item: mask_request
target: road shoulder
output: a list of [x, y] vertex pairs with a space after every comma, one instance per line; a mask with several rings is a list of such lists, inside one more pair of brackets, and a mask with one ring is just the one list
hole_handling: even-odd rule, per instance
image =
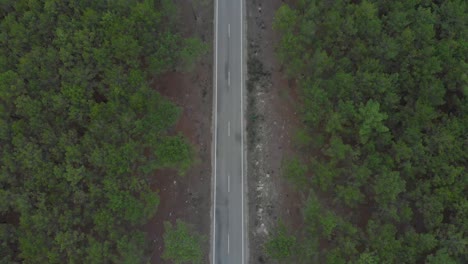
[[294, 84], [285, 79], [280, 66], [275, 57], [274, 46], [280, 38], [272, 28], [274, 14], [281, 4], [282, 0], [254, 0], [248, 2], [246, 7], [247, 11], [246, 18], [248, 27], [247, 34], [248, 78], [246, 86], [246, 106], [248, 157], [247, 161], [248, 184], [249, 236], [250, 252], [249, 263], [272, 263], [264, 254], [263, 246], [270, 232], [280, 219], [288, 226], [296, 227], [300, 225], [302, 217], [300, 211], [299, 194], [292, 190], [281, 175], [281, 165], [284, 158], [293, 154], [291, 139], [299, 124], [295, 101], [296, 93]]

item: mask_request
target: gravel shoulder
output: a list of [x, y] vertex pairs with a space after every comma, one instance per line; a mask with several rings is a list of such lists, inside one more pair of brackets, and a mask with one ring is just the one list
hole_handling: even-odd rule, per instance
[[284, 1], [278, 0], [253, 0], [247, 2], [247, 47], [248, 51], [247, 110], [248, 158], [247, 168], [248, 172], [249, 230], [250, 259], [249, 263], [274, 263], [264, 255], [263, 246], [271, 231], [280, 219], [289, 227], [295, 230], [302, 224], [300, 197], [286, 182], [281, 173], [283, 159], [294, 154], [291, 140], [299, 124], [298, 112], [296, 108], [297, 94], [294, 83], [286, 79], [278, 62], [275, 55], [275, 43], [278, 43], [279, 35], [271, 28], [275, 12]]

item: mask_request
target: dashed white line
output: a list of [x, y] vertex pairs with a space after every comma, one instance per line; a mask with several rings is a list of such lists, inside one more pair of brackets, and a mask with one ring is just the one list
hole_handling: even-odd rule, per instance
[[230, 137], [231, 126], [230, 125], [230, 121], [228, 121], [228, 136]]
[[228, 187], [228, 193], [230, 193], [230, 174], [228, 174], [228, 185], [227, 183]]
[[228, 73], [228, 87], [230, 87], [230, 70]]
[[228, 37], [229, 39], [231, 34], [230, 33], [230, 24], [228, 24]]
[[229, 256], [230, 248], [230, 243], [229, 234], [228, 232], [227, 239], [227, 252]]

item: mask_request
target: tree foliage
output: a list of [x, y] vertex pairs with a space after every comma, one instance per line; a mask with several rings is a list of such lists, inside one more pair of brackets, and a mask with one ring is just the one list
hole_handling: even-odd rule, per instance
[[307, 171], [307, 165], [303, 164], [303, 162], [297, 157], [293, 157], [289, 159], [284, 161], [284, 166], [283, 173], [286, 178], [293, 184], [298, 188], [306, 187], [307, 183], [306, 173]]
[[294, 256], [298, 246], [296, 243], [296, 237], [292, 235], [288, 235], [288, 231], [283, 222], [279, 222], [278, 226], [274, 230], [272, 235], [266, 243], [265, 248], [266, 254], [270, 257], [278, 261], [287, 260]]
[[177, 219], [175, 226], [168, 222], [164, 223], [165, 230], [164, 239], [164, 251], [162, 257], [167, 260], [172, 260], [175, 264], [190, 263], [201, 263], [203, 255], [201, 248], [201, 244], [204, 238], [197, 233], [189, 230], [189, 228], [187, 224]]
[[309, 245], [299, 253], [304, 263], [467, 263], [467, 239], [466, 229], [467, 201], [467, 128], [468, 121], [467, 80], [468, 3], [460, 0], [434, 1], [415, 0], [411, 1], [349, 0], [330, 1], [302, 0], [278, 8], [273, 27], [281, 33], [277, 56], [286, 67], [286, 75], [297, 80], [301, 89], [303, 122], [310, 137], [301, 135], [302, 141], [300, 152], [301, 160], [309, 162], [301, 167], [290, 165], [289, 175], [300, 175], [301, 186], [308, 198], [304, 208], [305, 224], [298, 237], [299, 244]]
[[16, 1], [3, 1], [0, 5], [0, 196], [0, 263], [143, 263], [148, 245], [145, 234], [137, 230], [155, 214], [159, 201], [159, 196], [150, 189], [150, 176], [155, 169], [166, 167], [179, 169], [181, 173], [187, 170], [192, 160], [191, 148], [182, 137], [168, 134], [178, 117], [180, 109], [149, 87], [148, 78], [193, 62], [205, 46], [199, 40], [182, 38], [175, 29], [176, 7], [170, 0], [118, 1], [87, 1], [21, 0]]

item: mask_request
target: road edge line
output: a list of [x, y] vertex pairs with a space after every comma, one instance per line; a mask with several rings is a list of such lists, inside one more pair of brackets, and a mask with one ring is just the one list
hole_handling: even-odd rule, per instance
[[243, 100], [244, 78], [243, 66], [244, 60], [243, 56], [244, 42], [243, 30], [244, 20], [243, 13], [244, 3], [243, 5], [244, 0], [240, 0], [240, 24], [241, 22], [240, 28], [241, 54], [240, 58], [241, 62], [240, 64], [241, 70], [240, 68], [241, 80], [241, 137], [241, 177], [242, 209], [242, 264], [246, 263], [245, 262], [245, 231], [244, 224], [245, 226], [244, 205], [244, 201], [245, 203], [244, 196], [245, 196], [244, 189], [244, 121], [244, 115]]
[[214, 176], [212, 188], [213, 188], [212, 195], [213, 193], [212, 215], [213, 219], [212, 226], [212, 264], [215, 264], [215, 259], [216, 255], [215, 251], [216, 227], [216, 183], [217, 171], [216, 173], [217, 165], [216, 155], [217, 153], [217, 92], [217, 70], [218, 56], [217, 52], [218, 32], [218, 0], [215, 0], [214, 3], [215, 12], [214, 23], [214, 59], [213, 70], [214, 68], [214, 93], [213, 97], [214, 105], [213, 109], [214, 115], [213, 113], [214, 124], [213, 131], [214, 143], [214, 147], [212, 147], [213, 153], [213, 160], [212, 158], [214, 168], [212, 174]]

